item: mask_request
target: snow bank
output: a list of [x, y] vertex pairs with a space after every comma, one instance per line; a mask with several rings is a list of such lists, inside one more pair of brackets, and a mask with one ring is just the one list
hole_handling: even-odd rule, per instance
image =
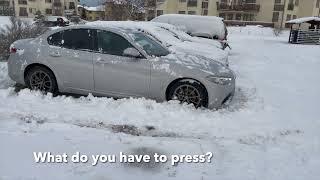
[[0, 62], [0, 89], [4, 89], [9, 87], [13, 85], [14, 83], [8, 76], [8, 74], [7, 63], [3, 62]]

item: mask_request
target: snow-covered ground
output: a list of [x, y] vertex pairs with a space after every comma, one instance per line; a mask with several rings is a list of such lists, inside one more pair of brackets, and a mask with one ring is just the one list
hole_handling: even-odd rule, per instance
[[[320, 168], [320, 122], [318, 110], [320, 86], [318, 78], [320, 77], [320, 46], [306, 45], [292, 45], [287, 43], [287, 32], [277, 38], [273, 34], [272, 29], [253, 27], [230, 27], [230, 66], [238, 75], [236, 96], [229, 107], [216, 111], [198, 109], [185, 105], [180, 105], [174, 102], [157, 103], [151, 100], [141, 99], [126, 99], [114, 100], [109, 98], [85, 97], [78, 98], [63, 96], [55, 97], [25, 90], [16, 93], [7, 75], [5, 62], [0, 64], [0, 179], [91, 179], [96, 180], [117, 179], [121, 180], [126, 178], [135, 179], [198, 179], [217, 179], [226, 180], [233, 179], [248, 180], [252, 179], [293, 180], [309, 179], [316, 180], [320, 177], [319, 166]], [[213, 152], [212, 163], [181, 163], [176, 166], [165, 164], [146, 164], [142, 165], [113, 163], [99, 164], [93, 167], [90, 163], [69, 164], [35, 164], [32, 152], [46, 152], [46, 150], [56, 154], [65, 152], [71, 154], [78, 151], [85, 155], [98, 154], [117, 154], [121, 151], [136, 154], [151, 154], [156, 152], [168, 155], [177, 154], [204, 154]]]

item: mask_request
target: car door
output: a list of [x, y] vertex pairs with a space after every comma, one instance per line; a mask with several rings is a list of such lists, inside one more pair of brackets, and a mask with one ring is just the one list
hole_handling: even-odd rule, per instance
[[86, 29], [68, 29], [70, 30], [65, 30], [52, 35], [48, 39], [49, 44], [51, 45], [49, 48], [49, 62], [54, 68], [56, 72], [61, 79], [63, 84], [63, 89], [59, 87], [61, 91], [65, 92], [78, 93], [86, 93], [94, 91], [93, 68], [93, 64], [92, 60], [93, 56], [92, 51], [92, 30]]
[[95, 91], [99, 93], [117, 97], [148, 97], [149, 93], [150, 75], [150, 63], [147, 59], [143, 57], [139, 58], [131, 57], [127, 57], [123, 55], [125, 49], [130, 48], [134, 48], [132, 44], [126, 39], [120, 35], [116, 33], [108, 31], [97, 30], [95, 35], [96, 35], [96, 52], [93, 57], [94, 65], [94, 71]]

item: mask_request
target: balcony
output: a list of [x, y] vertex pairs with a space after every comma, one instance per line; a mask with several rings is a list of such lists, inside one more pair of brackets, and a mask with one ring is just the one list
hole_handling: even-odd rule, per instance
[[217, 1], [217, 10], [220, 11], [247, 11], [245, 12], [250, 11], [259, 12], [260, 10], [260, 5], [256, 4], [234, 4], [230, 5], [225, 3], [218, 3]]

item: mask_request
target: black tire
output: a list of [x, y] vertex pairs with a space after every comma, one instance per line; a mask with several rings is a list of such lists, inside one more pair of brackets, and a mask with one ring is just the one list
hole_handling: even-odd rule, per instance
[[26, 72], [25, 82], [28, 88], [32, 90], [39, 90], [45, 93], [51, 93], [54, 95], [56, 95], [58, 91], [58, 87], [55, 76], [52, 72], [52, 71], [45, 67], [39, 66], [35, 66]]
[[[167, 98], [169, 99], [167, 100], [177, 100], [181, 102], [182, 103], [193, 104], [196, 108], [203, 107], [208, 107], [208, 97], [207, 92], [204, 86], [198, 82], [196, 81], [191, 80], [191, 81], [186, 80], [182, 80], [173, 84], [169, 89]], [[184, 94], [178, 93], [182, 91], [186, 91]], [[198, 100], [194, 100], [197, 95], [199, 98]], [[187, 94], [189, 94], [189, 96], [184, 96]], [[190, 92], [189, 93], [186, 93], [186, 92]], [[192, 90], [193, 93], [191, 93]]]

